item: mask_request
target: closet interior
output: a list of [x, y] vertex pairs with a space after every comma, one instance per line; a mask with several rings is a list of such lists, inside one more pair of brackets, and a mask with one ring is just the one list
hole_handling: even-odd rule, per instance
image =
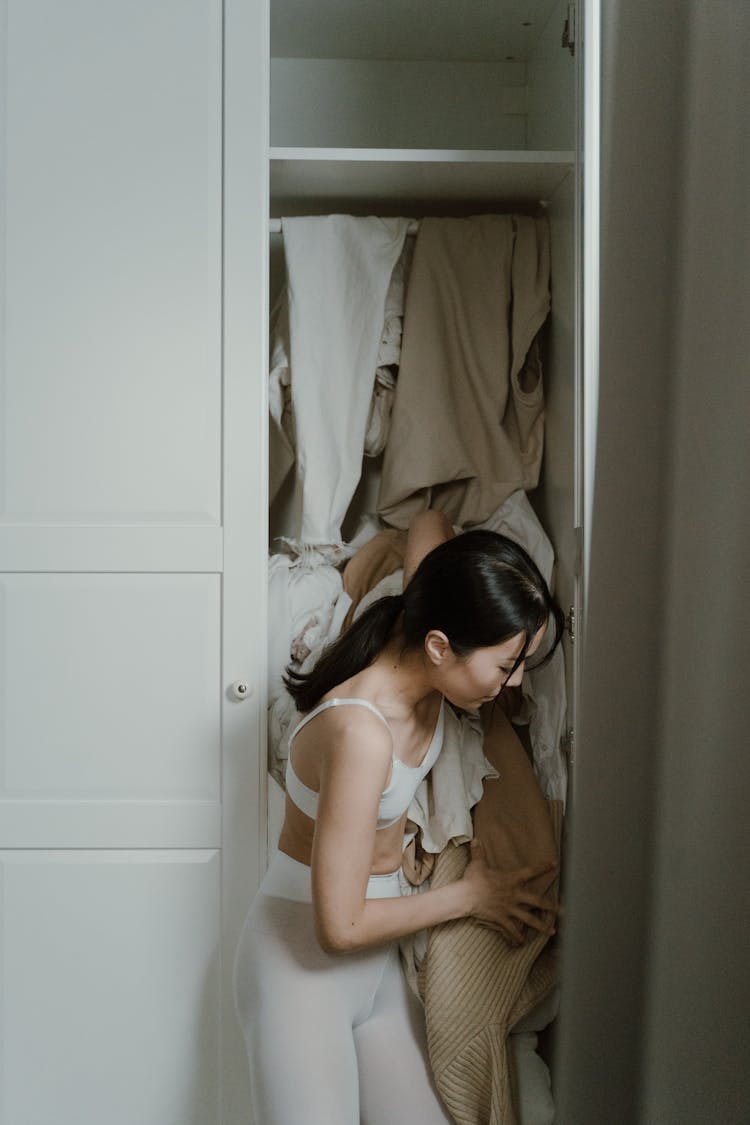
[[[577, 60], [573, 6], [558, 0], [501, 0], [488, 6], [483, 0], [459, 0], [437, 5], [426, 0], [381, 0], [378, 4], [332, 0], [272, 0], [271, 9], [269, 300], [273, 309], [285, 284], [282, 216], [341, 214], [422, 217], [508, 213], [543, 214], [549, 218], [551, 311], [544, 331], [543, 380], [545, 402], [544, 453], [539, 485], [527, 495], [555, 549], [555, 591], [574, 631], [580, 567], [577, 436], [580, 389], [577, 321], [579, 306]], [[378, 489], [379, 459], [364, 458], [362, 478], [342, 528], [345, 537], [356, 529], [361, 513], [371, 509]], [[293, 534], [292, 473], [270, 507], [270, 551], [278, 537]], [[575, 694], [573, 645], [565, 638], [569, 733], [573, 737]], [[272, 790], [270, 834], [274, 832], [279, 795]]]
[[[550, 313], [540, 334], [545, 408], [543, 459], [539, 483], [527, 496], [555, 551], [554, 588], [570, 627], [563, 641], [567, 703], [563, 752], [568, 760], [574, 737], [576, 686], [574, 631], [579, 594], [580, 514], [577, 440], [581, 396], [579, 367], [580, 265], [580, 173], [578, 96], [580, 52], [575, 48], [575, 6], [556, 0], [451, 0], [450, 4], [424, 0], [315, 0], [271, 0], [269, 306], [275, 306], [286, 284], [282, 218], [337, 214], [410, 218], [410, 241], [422, 217], [461, 217], [493, 214], [547, 217], [550, 236]], [[375, 510], [383, 455], [364, 458], [360, 481], [341, 527], [344, 541], [354, 535], [364, 514]], [[281, 538], [297, 536], [293, 471], [273, 498], [269, 513], [269, 552], [282, 551]], [[283, 804], [282, 787], [269, 777], [269, 847], [277, 840]]]

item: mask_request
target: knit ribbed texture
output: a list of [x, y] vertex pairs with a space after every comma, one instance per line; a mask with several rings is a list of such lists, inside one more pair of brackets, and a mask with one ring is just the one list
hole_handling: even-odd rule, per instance
[[[425, 1005], [429, 1057], [437, 1087], [457, 1125], [517, 1125], [507, 1039], [510, 1029], [548, 994], [557, 980], [556, 959], [545, 934], [536, 934], [520, 947], [511, 946], [500, 933], [468, 918], [434, 927], [418, 980]], [[430, 886], [436, 888], [461, 878], [469, 860], [468, 845], [449, 845], [438, 855]], [[558, 844], [562, 825], [562, 803], [547, 802]], [[557, 883], [546, 893], [549, 898], [557, 900]]]

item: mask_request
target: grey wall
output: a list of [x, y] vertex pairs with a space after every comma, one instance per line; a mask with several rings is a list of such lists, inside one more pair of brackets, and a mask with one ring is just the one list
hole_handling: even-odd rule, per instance
[[564, 929], [563, 1010], [556, 1063], [559, 1125], [701, 1125], [750, 1121], [748, 948], [749, 944], [750, 652], [750, 128], [750, 7], [745, 1], [603, 0], [602, 234], [600, 411], [583, 693]]

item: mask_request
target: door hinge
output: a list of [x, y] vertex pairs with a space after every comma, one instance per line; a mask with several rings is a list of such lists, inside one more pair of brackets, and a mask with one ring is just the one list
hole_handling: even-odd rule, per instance
[[562, 737], [560, 744], [561, 750], [566, 757], [571, 761], [574, 759], [575, 745], [575, 733], [573, 728], [569, 728]]
[[571, 55], [575, 55], [576, 35], [576, 15], [575, 4], [573, 3], [567, 5], [567, 13], [562, 34], [561, 47], [569, 49]]
[[569, 636], [571, 643], [575, 643], [576, 637], [576, 610], [575, 606], [570, 606], [568, 614], [565, 618], [565, 628]]

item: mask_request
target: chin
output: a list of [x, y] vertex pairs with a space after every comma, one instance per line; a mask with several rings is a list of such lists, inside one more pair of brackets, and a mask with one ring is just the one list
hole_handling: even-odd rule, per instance
[[477, 713], [484, 702], [484, 699], [467, 700], [466, 698], [459, 698], [446, 695], [445, 698], [458, 710]]
[[459, 710], [469, 710], [474, 708], [474, 702], [445, 692], [443, 692], [444, 699], [448, 702], [455, 708]]

